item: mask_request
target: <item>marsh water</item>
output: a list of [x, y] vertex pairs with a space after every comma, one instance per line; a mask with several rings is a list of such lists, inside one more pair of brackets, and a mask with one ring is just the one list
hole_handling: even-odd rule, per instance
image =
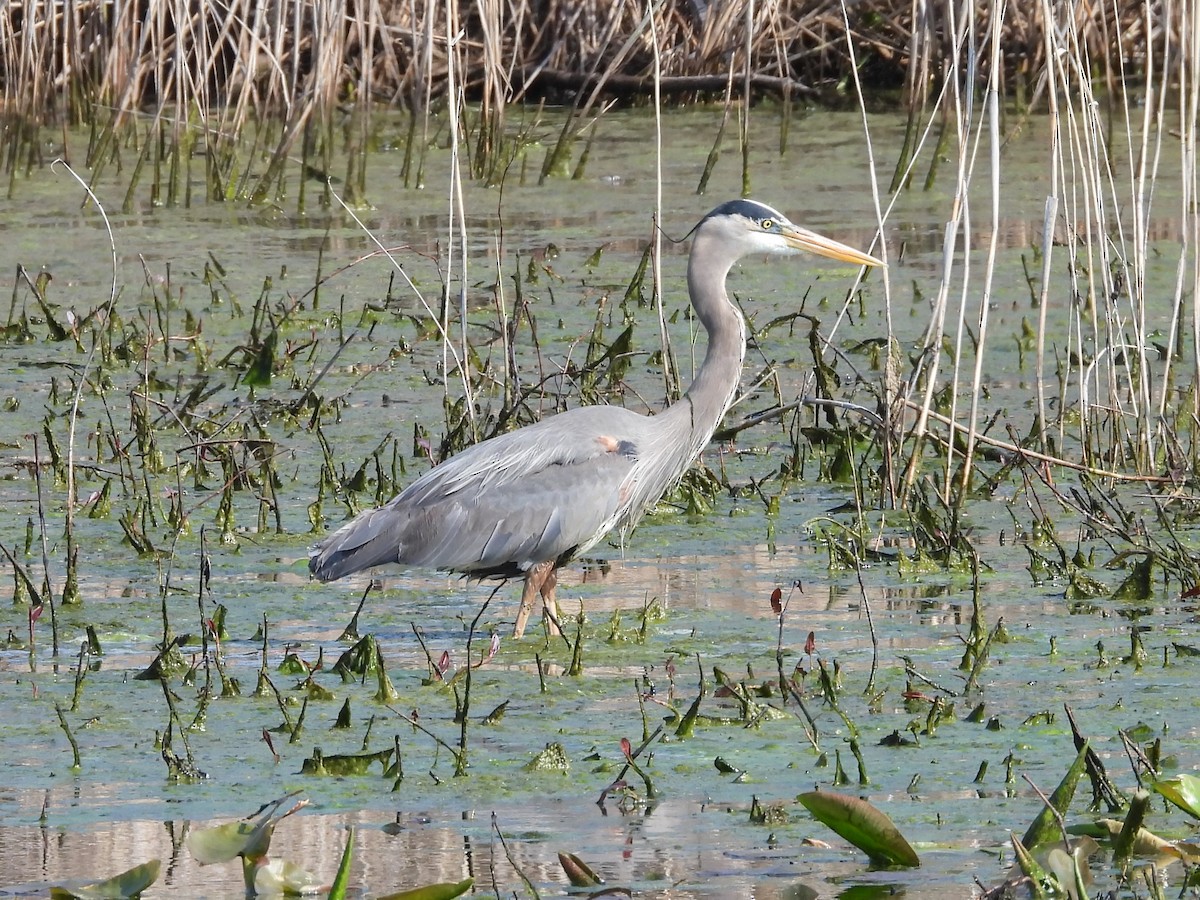
[[[0, 344], [0, 540], [41, 583], [40, 483], [51, 584], [61, 590], [65, 486], [56, 479], [43, 421], [64, 454], [74, 380], [90, 365], [77, 434], [80, 605], [56, 608], [61, 653], [53, 654], [47, 609], [29, 646], [28, 606], [3, 605], [8, 647], [0, 656], [0, 891], [46, 893], [54, 882], [99, 879], [157, 857], [164, 870], [146, 897], [224, 897], [242, 892], [240, 865], [198, 866], [184, 843], [189, 831], [242, 817], [294, 790], [308, 806], [279, 823], [270, 850], [329, 884], [353, 829], [352, 891], [363, 897], [473, 876], [477, 894], [563, 896], [569, 890], [556, 853], [575, 852], [611, 884], [642, 898], [960, 897], [1010, 874], [1009, 832], [1023, 833], [1075, 754], [1063, 706], [1069, 706], [1119, 784], [1134, 789], [1118, 728], [1155, 739], [1180, 772], [1200, 768], [1197, 662], [1173, 647], [1197, 643], [1194, 606], [1163, 589], [1135, 605], [1107, 598], [1068, 604], [1063, 582], [1030, 574], [1035, 490], [1002, 489], [967, 504], [971, 541], [982, 563], [977, 596], [987, 628], [1005, 621], [976, 689], [966, 693], [960, 664], [974, 603], [971, 573], [902, 564], [907, 520], [865, 504], [885, 550], [857, 570], [831, 564], [841, 530], [858, 527], [853, 480], [833, 475], [829, 448], [804, 437], [817, 412], [772, 419], [709, 448], [702, 459], [723, 485], [708, 504], [675, 495], [622, 542], [603, 543], [561, 573], [564, 612], [585, 614], [579, 674], [570, 674], [572, 647], [534, 631], [519, 643], [507, 638], [518, 588], [501, 587], [478, 622], [471, 661], [483, 659], [490, 631], [502, 635], [496, 655], [471, 671], [467, 774], [454, 774], [460, 725], [453, 720], [464, 686], [431, 682], [429, 660], [466, 664], [468, 627], [493, 588], [426, 571], [378, 571], [357, 627], [375, 638], [396, 696], [382, 703], [376, 674], [346, 682], [330, 669], [349, 644], [339, 640], [371, 578], [316, 585], [305, 570], [326, 445], [342, 479], [366, 466], [357, 493], [326, 489], [319, 513], [329, 527], [423, 472], [445, 428], [445, 350], [416, 294], [438, 307], [445, 247], [464, 237], [466, 276], [452, 264], [453, 291], [464, 290], [476, 370], [504, 379], [503, 317], [527, 303], [512, 350], [523, 385], [544, 384], [528, 404], [544, 413], [581, 402], [589, 338], [610, 342], [632, 325], [629, 368], [582, 399], [655, 410], [665, 401], [655, 304], [625, 297], [654, 228], [654, 120], [640, 111], [605, 115], [581, 177], [534, 178], [546, 147], [532, 143], [499, 188], [468, 182], [451, 231], [448, 150], [431, 147], [422, 189], [400, 182], [402, 123], [378, 124], [361, 227], [345, 210], [194, 201], [190, 208], [162, 208], [141, 197], [120, 213], [129, 173], [110, 166], [95, 191], [112, 224], [122, 351], [89, 361], [90, 338], [51, 341], [31, 288], [14, 276], [13, 305], [34, 336]], [[857, 113], [814, 112], [793, 121], [783, 154], [774, 111], [752, 118], [751, 192], [811, 228], [866, 249], [877, 230], [862, 123]], [[0, 271], [49, 272], [48, 300], [60, 321], [105, 307], [112, 283], [110, 238], [95, 207], [61, 166], [20, 177], [0, 219]], [[808, 319], [767, 323], [800, 309], [831, 329], [858, 273], [825, 260], [746, 260], [729, 280], [756, 327], [740, 399], [727, 424], [812, 393]], [[1046, 124], [1032, 119], [1006, 144], [987, 404], [1022, 434], [1030, 427], [1031, 374], [1020, 353], [1023, 321], [1033, 317], [1027, 266], [1040, 239], [1048, 180]], [[893, 325], [906, 348], [924, 331], [939, 272], [951, 191], [945, 179], [901, 193], [886, 225]], [[729, 138], [704, 196], [695, 191], [721, 119], [719, 111], [672, 112], [663, 117], [663, 231], [680, 238], [710, 207], [741, 193], [740, 153]], [[873, 871], [859, 851], [811, 818], [794, 798], [816, 787], [862, 795], [888, 814], [921, 855], [920, 869]], [[200, 642], [182, 648], [198, 679], [173, 678], [176, 724], [157, 680], [139, 680], [163, 639], [163, 601], [174, 634], [196, 633], [220, 603], [226, 611], [223, 666], [241, 690], [214, 699], [196, 721]], [[843, 385], [880, 378], [865, 348], [885, 336], [883, 280], [876, 274], [858, 288], [836, 337]], [[674, 356], [686, 378], [702, 347], [686, 311], [686, 245], [662, 244], [663, 307]], [[788, 673], [798, 666], [817, 732], [777, 692], [752, 719], [713, 683], [713, 668], [767, 693], [780, 646]], [[300, 773], [315, 747], [326, 756], [398, 748], [401, 771], [318, 777]], [[656, 796], [632, 773], [606, 794], [623, 768], [622, 737], [635, 746], [697, 697], [702, 672], [708, 685], [693, 734], [667, 727], [640, 757]], [[257, 305], [279, 326], [274, 378], [250, 387], [245, 378]], [[277, 476], [240, 485], [221, 519], [222, 458], [196, 449], [226, 441], [252, 474], [269, 455]], [[878, 176], [886, 186], [904, 130], [900, 118], [870, 116]], [[188, 749], [203, 779], [171, 780], [161, 750], [166, 732], [176, 756]], [[816, 688], [821, 661], [840, 675], [842, 717]], [[940, 696], [955, 712], [932, 729], [916, 692]], [[1168, 837], [1189, 834], [1184, 816], [1157, 808], [1152, 827]], [[549, 745], [561, 744], [567, 767], [530, 771], [528, 763]], [[307, 679], [279, 670], [286, 653], [323, 668]], [[1090, 535], [1080, 548], [1105, 563], [1113, 546]], [[150, 544], [137, 553], [119, 519], [125, 513]], [[1166, 215], [1151, 228], [1169, 249], [1178, 224]], [[78, 664], [89, 625], [104, 652]], [[1131, 624], [1141, 633], [1146, 661], [1128, 659]], [[1074, 547], [1081, 527], [1062, 511], [1063, 542]], [[310, 389], [332, 405], [317, 421], [305, 399]], [[777, 586], [788, 601], [781, 628], [769, 598]], [[59, 705], [79, 747], [78, 769], [55, 706]], [[376, 249], [375, 238], [391, 249], [413, 288]], [[1115, 587], [1126, 573], [1096, 568], [1094, 578]], [[68, 135], [65, 150], [79, 158], [86, 135]], [[278, 692], [254, 692], [263, 666]], [[140, 406], [154, 446], [135, 436]], [[201, 552], [211, 561], [211, 581], [201, 584]], [[481, 419], [500, 401], [483, 391]], [[332, 727], [348, 702], [349, 727]], [[1079, 798], [1072, 819], [1091, 818]]]

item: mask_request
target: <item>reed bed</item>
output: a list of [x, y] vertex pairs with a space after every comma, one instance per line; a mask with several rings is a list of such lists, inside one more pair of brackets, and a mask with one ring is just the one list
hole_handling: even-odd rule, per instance
[[[910, 99], [920, 99], [939, 86], [962, 38], [953, 5], [891, 0], [849, 3], [844, 17], [840, 3], [829, 0], [712, 3], [693, 0], [588, 0], [485, 0], [481, 2], [345, 2], [166, 0], [59, 3], [28, 0], [0, 5], [0, 88], [5, 116], [35, 122], [88, 123], [99, 110], [125, 117], [167, 106], [179, 115], [222, 116], [222, 125], [238, 127], [252, 117], [302, 118], [311, 103], [329, 112], [339, 105], [369, 101], [419, 110], [458, 91], [468, 98], [494, 104], [530, 99], [561, 100], [602, 81], [609, 93], [642, 101], [651, 96], [657, 64], [664, 95], [686, 101], [722, 93], [733, 73], [756, 95], [811, 95], [843, 86], [856, 64], [868, 90], [906, 85]], [[1186, 39], [1178, 8], [1129, 4], [1082, 4], [1068, 8], [1009, 5], [995, 30], [988, 24], [993, 5], [966, 11], [983, 34], [996, 33], [1001, 52], [980, 57], [981, 70], [998, 65], [997, 87], [1006, 95], [1045, 99], [1048, 48], [1063, 27], [1112, 91], [1122, 79], [1144, 77], [1167, 45]]]
[[[943, 81], [910, 109], [908, 145], [897, 160], [891, 198], [879, 197], [883, 232], [894, 196], [914, 188], [920, 168], [952, 185], [944, 237], [941, 273], [923, 338], [907, 372], [894, 365], [877, 389], [886, 418], [883, 479], [878, 486], [883, 505], [909, 506], [929, 490], [944, 511], [948, 543], [956, 541], [961, 512], [971, 499], [1010, 484], [1013, 471], [1025, 469], [1025, 497], [1043, 493], [1103, 532], [1121, 531], [1123, 512], [1099, 511], [1119, 484], [1138, 483], [1168, 503], [1185, 496], [1198, 460], [1195, 422], [1200, 411], [1200, 317], [1194, 300], [1198, 274], [1195, 250], [1200, 221], [1195, 202], [1197, 114], [1200, 104], [1195, 11], [1186, 5], [1141, 4], [1102, 35], [1122, 47], [1119, 56], [1099, 50], [1100, 23], [1078, 20], [1078, 10], [1045, 1], [1034, 7], [999, 6], [1000, 15], [965, 7], [945, 37]], [[1027, 97], [1048, 115], [1044, 217], [1040, 245], [1031, 247], [1025, 262], [1029, 290], [1022, 334], [1016, 335], [1029, 383], [1033, 416], [988, 407], [985, 376], [1015, 337], [994, 335], [988, 326], [999, 299], [994, 289], [1001, 194], [1014, 176], [1005, 169], [1003, 145], [1029, 122], [1011, 98], [1012, 23], [1050, 23], [1040, 30], [1043, 47], [1031, 55]], [[1168, 299], [1149, 287], [1154, 269], [1174, 272], [1174, 290]], [[1175, 246], [1151, 222], [1176, 221]], [[1173, 185], [1171, 208], [1158, 198], [1163, 180]], [[868, 103], [869, 90], [860, 84], [860, 103]]]

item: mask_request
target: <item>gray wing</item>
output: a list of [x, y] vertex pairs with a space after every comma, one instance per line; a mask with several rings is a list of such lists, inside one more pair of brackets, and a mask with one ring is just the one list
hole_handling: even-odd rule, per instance
[[541, 561], [563, 560], [595, 544], [625, 515], [635, 492], [641, 439], [651, 425], [647, 418], [617, 407], [588, 407], [562, 413], [539, 423], [476, 445], [429, 471], [383, 507], [361, 514], [312, 550], [309, 570], [324, 582], [382, 563], [399, 563], [487, 576], [514, 577]]

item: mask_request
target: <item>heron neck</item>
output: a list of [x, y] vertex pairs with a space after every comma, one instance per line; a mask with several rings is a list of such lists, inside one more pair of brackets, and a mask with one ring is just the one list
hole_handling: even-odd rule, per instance
[[693, 458], [706, 445], [732, 401], [738, 385], [745, 354], [745, 323], [740, 313], [731, 302], [725, 290], [725, 278], [732, 264], [711, 265], [696, 261], [710, 258], [701, 247], [693, 247], [688, 271], [688, 283], [693, 307], [707, 334], [708, 341], [704, 359], [684, 397], [664, 414], [685, 417], [690, 421]]

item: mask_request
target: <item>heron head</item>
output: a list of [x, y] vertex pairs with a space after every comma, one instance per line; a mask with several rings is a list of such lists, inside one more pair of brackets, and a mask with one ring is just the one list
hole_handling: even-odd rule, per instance
[[844, 262], [867, 266], [885, 266], [880, 259], [795, 224], [778, 211], [763, 203], [748, 199], [740, 199], [724, 203], [707, 214], [697, 227], [706, 233], [715, 232], [718, 239], [738, 256], [755, 252], [781, 254], [805, 251]]

